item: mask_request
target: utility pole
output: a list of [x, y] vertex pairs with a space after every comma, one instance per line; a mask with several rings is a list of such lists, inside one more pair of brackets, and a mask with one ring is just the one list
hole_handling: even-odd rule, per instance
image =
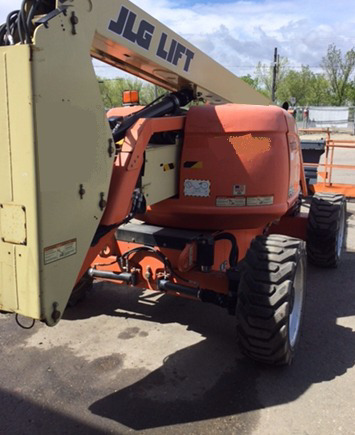
[[275, 102], [276, 96], [276, 82], [277, 76], [279, 69], [279, 57], [277, 48], [276, 46], [274, 53], [273, 73], [272, 90], [272, 102]]

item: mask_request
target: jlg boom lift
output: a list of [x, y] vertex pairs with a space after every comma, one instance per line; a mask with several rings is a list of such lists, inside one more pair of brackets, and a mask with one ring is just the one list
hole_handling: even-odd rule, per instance
[[[0, 310], [40, 320], [53, 327], [60, 321], [71, 295], [75, 298], [89, 282], [95, 279], [115, 281], [118, 285], [132, 285], [215, 304], [225, 308], [236, 317], [238, 338], [242, 350], [253, 359], [273, 364], [291, 363], [299, 337], [305, 288], [307, 238], [309, 260], [324, 267], [337, 266], [341, 254], [345, 223], [345, 199], [340, 195], [317, 195], [313, 198], [309, 216], [299, 214], [300, 197], [306, 191], [299, 139], [293, 117], [281, 108], [270, 106], [267, 99], [177, 35], [127, 0], [25, 0], [20, 10], [10, 14], [0, 32]], [[139, 111], [135, 108], [117, 109], [108, 122], [92, 64], [92, 57], [165, 88], [170, 93]], [[186, 109], [193, 100], [201, 104]]]

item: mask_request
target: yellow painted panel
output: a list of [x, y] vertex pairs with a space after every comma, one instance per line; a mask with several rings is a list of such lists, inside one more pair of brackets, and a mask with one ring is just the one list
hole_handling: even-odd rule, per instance
[[[2, 271], [0, 295], [0, 304], [5, 311], [13, 311], [37, 319], [41, 318], [39, 275], [37, 193], [36, 150], [34, 139], [34, 125], [31, 68], [31, 51], [29, 46], [23, 46], [0, 47], [0, 68], [3, 72], [1, 78], [0, 89], [6, 88], [6, 101], [0, 101], [0, 117], [4, 126], [6, 113], [6, 135], [0, 132], [4, 141], [0, 142], [0, 154], [6, 158], [9, 169], [5, 173], [0, 173], [0, 184], [11, 185], [6, 189], [0, 189], [0, 203], [4, 207], [1, 212], [1, 223], [0, 234], [5, 240], [0, 240], [0, 267]], [[31, 265], [31, 271], [18, 266], [18, 258]], [[17, 286], [21, 280], [21, 289]], [[20, 246], [23, 242], [27, 245]], [[21, 252], [16, 251], [21, 247]]]
[[0, 204], [0, 220], [1, 236], [4, 242], [23, 245], [26, 244], [27, 239], [26, 222], [26, 212], [24, 207], [19, 205], [11, 204]]
[[18, 310], [18, 304], [16, 282], [15, 248], [15, 247], [7, 244], [6, 249], [0, 249], [0, 310], [14, 312]]
[[7, 54], [3, 49], [0, 53], [0, 129], [0, 198], [5, 202], [9, 202], [12, 200], [11, 169], [10, 146], [10, 141], [8, 107], [8, 93], [7, 60]]

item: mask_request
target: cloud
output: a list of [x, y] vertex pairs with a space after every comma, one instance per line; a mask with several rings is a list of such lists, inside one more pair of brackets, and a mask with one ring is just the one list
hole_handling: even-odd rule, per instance
[[246, 72], [252, 72], [259, 61], [266, 63], [272, 61], [273, 49], [277, 46], [281, 55], [289, 58], [290, 64], [299, 67], [303, 64], [317, 68], [326, 52], [328, 45], [334, 43], [344, 52], [355, 46], [355, 3], [348, 0], [310, 0], [285, 1], [275, 0], [249, 1], [202, 1], [133, 0], [134, 3], [153, 14], [160, 20], [235, 73], [242, 75]]
[[[268, 63], [272, 61], [274, 47], [278, 47], [280, 55], [288, 57], [291, 66], [298, 68], [303, 64], [310, 65], [316, 72], [329, 44], [334, 43], [344, 52], [355, 46], [355, 2], [348, 0], [284, 0], [228, 0], [223, 1], [213, 0], [133, 0], [133, 2], [216, 60], [238, 75], [253, 73], [258, 62]], [[20, 5], [21, 0], [1, 0], [0, 11], [0, 22], [4, 21], [6, 13]], [[100, 68], [100, 74], [105, 72], [105, 68]]]

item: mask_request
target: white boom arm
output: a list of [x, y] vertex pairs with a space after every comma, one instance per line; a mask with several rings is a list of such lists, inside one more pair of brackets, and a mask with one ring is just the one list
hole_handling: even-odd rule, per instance
[[202, 52], [127, 0], [119, 2], [104, 0], [92, 0], [92, 12], [96, 20], [95, 27], [95, 34], [91, 50], [92, 56], [103, 61], [165, 88], [175, 91], [187, 86], [194, 86], [203, 98], [215, 104], [230, 102], [245, 104], [270, 104], [269, 100]]

